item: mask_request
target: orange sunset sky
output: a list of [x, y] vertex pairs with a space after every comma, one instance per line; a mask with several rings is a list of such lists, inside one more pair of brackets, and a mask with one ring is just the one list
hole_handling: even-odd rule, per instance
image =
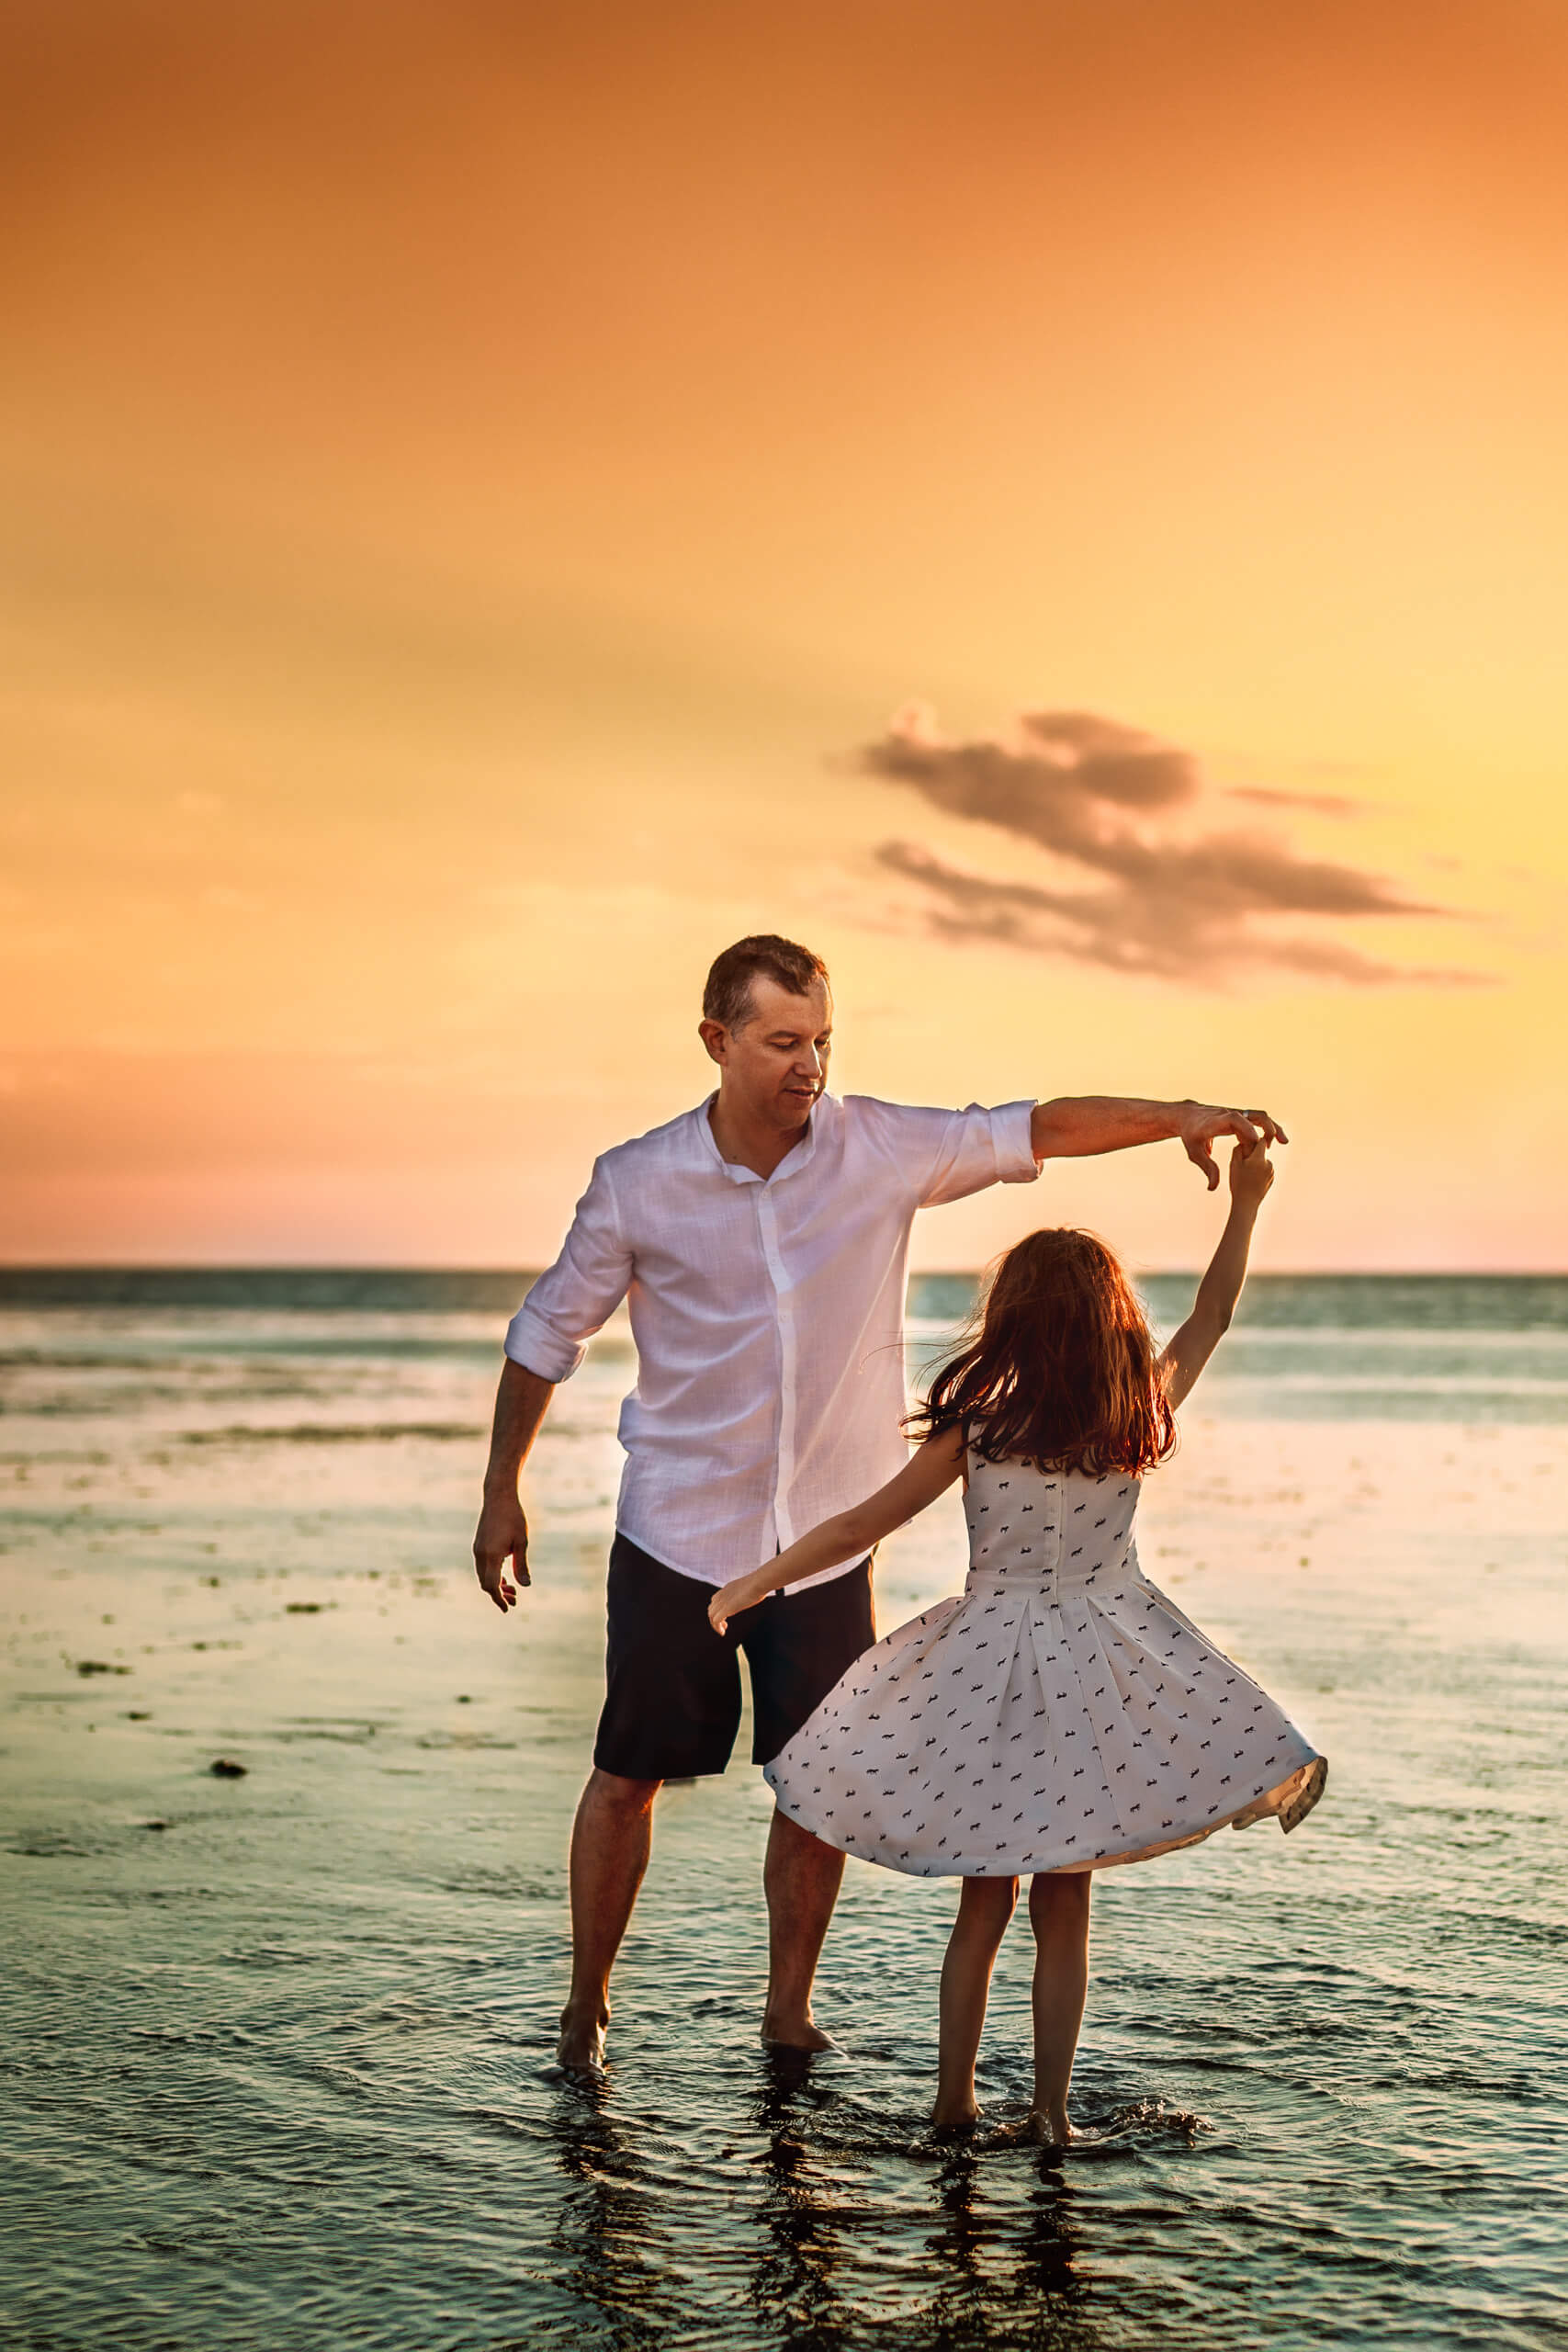
[[[1124, 1090], [1267, 1103], [1293, 1133], [1259, 1255], [1274, 1267], [1562, 1267], [1568, 992], [1568, 8], [1531, 0], [1294, 7], [1182, 0], [786, 0], [553, 6], [500, 0], [10, 0], [0, 7], [6, 261], [0, 380], [0, 1112], [6, 1259], [527, 1264], [551, 1255], [592, 1152], [701, 1097], [695, 1002], [711, 954], [752, 927], [805, 937], [834, 967], [840, 1086], [933, 1102]], [[1145, 1266], [1197, 1262], [1213, 1214], [1172, 1145], [945, 1211], [918, 1228], [919, 1263], [971, 1264], [1031, 1220], [1088, 1217]]]

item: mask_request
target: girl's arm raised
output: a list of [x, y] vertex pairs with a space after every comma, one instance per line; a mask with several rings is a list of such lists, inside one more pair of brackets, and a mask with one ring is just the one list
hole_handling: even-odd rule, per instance
[[867, 1555], [881, 1539], [925, 1508], [961, 1475], [965, 1456], [963, 1430], [953, 1426], [928, 1439], [896, 1477], [862, 1503], [826, 1521], [760, 1568], [724, 1586], [715, 1593], [707, 1612], [716, 1633], [724, 1634], [729, 1618], [758, 1603], [777, 1589], [834, 1566]]
[[1232, 1207], [1218, 1246], [1199, 1287], [1192, 1312], [1173, 1337], [1161, 1356], [1157, 1369], [1170, 1405], [1175, 1408], [1185, 1399], [1227, 1328], [1245, 1281], [1254, 1225], [1263, 1198], [1273, 1182], [1275, 1170], [1264, 1144], [1246, 1153], [1238, 1144], [1233, 1151], [1229, 1170]]

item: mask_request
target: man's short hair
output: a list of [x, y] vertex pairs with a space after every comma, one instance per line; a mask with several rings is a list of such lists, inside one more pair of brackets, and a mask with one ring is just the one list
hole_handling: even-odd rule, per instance
[[717, 956], [708, 973], [703, 998], [703, 1016], [734, 1032], [742, 1026], [752, 1014], [751, 989], [756, 977], [765, 976], [793, 994], [805, 995], [818, 983], [829, 986], [828, 969], [822, 959], [805, 947], [775, 934], [746, 936]]

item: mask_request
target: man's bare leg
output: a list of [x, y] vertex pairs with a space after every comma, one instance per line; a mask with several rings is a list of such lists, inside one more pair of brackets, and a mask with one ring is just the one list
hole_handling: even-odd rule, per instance
[[650, 1855], [652, 1806], [661, 1782], [626, 1779], [593, 1768], [579, 1803], [571, 1837], [570, 1871], [573, 1973], [568, 2001], [562, 2013], [558, 2059], [563, 2067], [590, 2073], [603, 2067], [604, 2030], [609, 2020], [608, 1983]]
[[842, 1877], [845, 1857], [774, 1809], [763, 1875], [770, 1918], [770, 1979], [761, 2037], [769, 2043], [810, 2052], [833, 2048], [832, 2040], [813, 2022], [810, 1996], [816, 1970]]

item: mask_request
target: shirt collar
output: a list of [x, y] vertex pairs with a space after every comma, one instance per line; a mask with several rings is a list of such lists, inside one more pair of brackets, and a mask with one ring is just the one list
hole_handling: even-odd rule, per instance
[[813, 1105], [803, 1139], [795, 1144], [769, 1178], [764, 1179], [750, 1168], [725, 1160], [720, 1153], [711, 1125], [709, 1113], [718, 1095], [716, 1089], [694, 1113], [704, 1150], [713, 1164], [733, 1183], [778, 1183], [801, 1171], [811, 1161], [816, 1148], [818, 1114], [823, 1104], [834, 1100], [825, 1091]]

